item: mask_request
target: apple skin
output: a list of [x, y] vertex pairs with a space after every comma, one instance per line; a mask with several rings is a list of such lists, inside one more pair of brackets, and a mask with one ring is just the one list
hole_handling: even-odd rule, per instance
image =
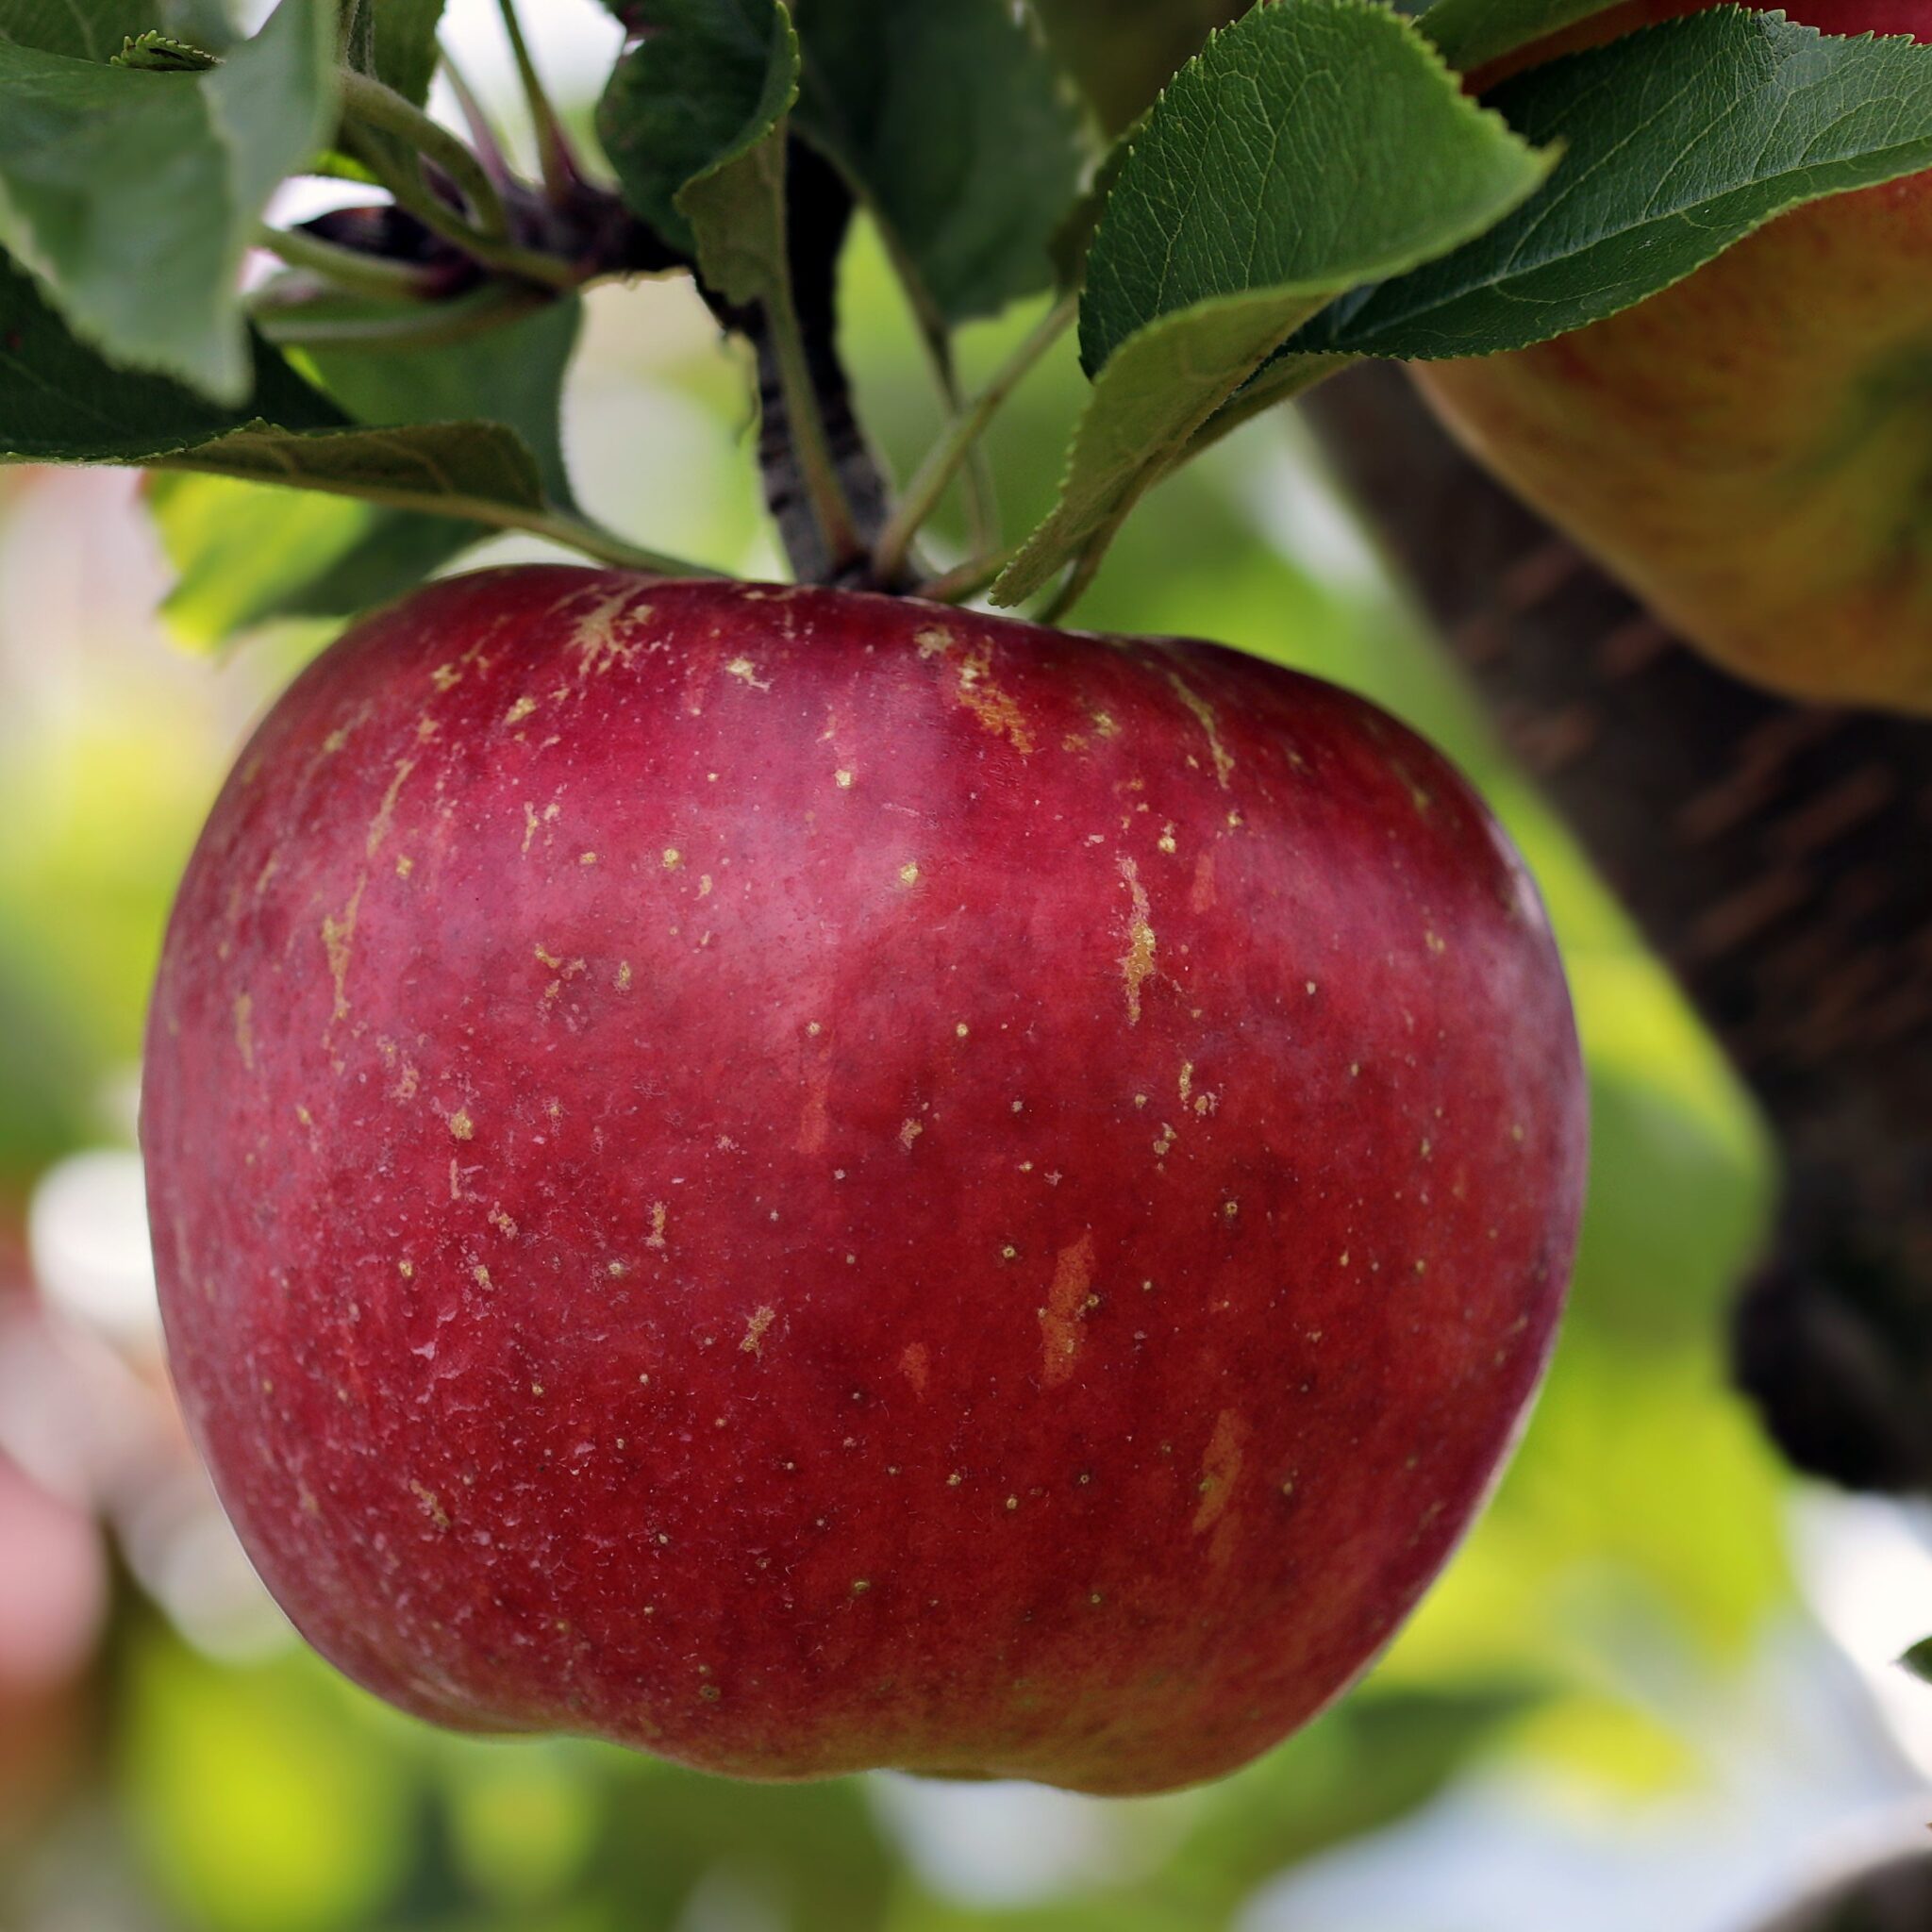
[[[1409, 365], [1440, 420], [1486, 467], [1627, 584], [1662, 619], [1734, 674], [1794, 698], [1932, 712], [1932, 173], [1808, 204], [1778, 217], [1677, 284], [1610, 318], [1538, 346], [1490, 358]], [[1790, 17], [1830, 33], [1932, 34], [1932, 12], [1919, 0], [1792, 0]], [[1596, 17], [1511, 62], [1517, 67], [1710, 2], [1650, 0]]]
[[1330, 1701], [1394, 1632], [1485, 1496], [1538, 1384], [1568, 1277], [1584, 1176], [1585, 1091], [1563, 975], [1531, 884], [1491, 818], [1440, 756], [1358, 698], [1210, 645], [1091, 639], [892, 598], [526, 567], [441, 582], [354, 629], [293, 684], [226, 785], [185, 876], [151, 1013], [142, 1127], [167, 1341], [187, 1419], [260, 1574], [305, 1635], [349, 1675], [413, 1713], [459, 1727], [586, 1732], [741, 1777], [805, 1778], [879, 1765], [1137, 1793], [1208, 1779], [1251, 1758]]

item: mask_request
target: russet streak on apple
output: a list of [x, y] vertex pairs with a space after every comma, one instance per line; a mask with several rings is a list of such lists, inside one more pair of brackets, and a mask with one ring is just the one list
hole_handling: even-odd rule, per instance
[[414, 1712], [466, 1728], [580, 1730], [726, 1774], [795, 1778], [877, 1765], [1025, 1775], [1098, 1791], [1157, 1790], [1228, 1771], [1307, 1720], [1382, 1646], [1447, 1556], [1504, 1457], [1546, 1357], [1570, 1264], [1583, 1178], [1583, 1082], [1557, 955], [1520, 862], [1458, 776], [1415, 737], [1355, 697], [1206, 644], [1087, 639], [900, 600], [531, 567], [441, 583], [360, 625], [296, 682], [230, 778], [182, 888], [151, 1023], [143, 1128], [171, 1357], [191, 1424], [260, 1573], [308, 1639], [355, 1678]]

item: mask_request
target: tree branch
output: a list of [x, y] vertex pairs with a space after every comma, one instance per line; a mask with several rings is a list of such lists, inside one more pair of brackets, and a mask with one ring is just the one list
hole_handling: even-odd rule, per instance
[[1505, 739], [1545, 788], [1762, 1101], [1785, 1157], [1785, 1194], [1774, 1248], [1740, 1300], [1734, 1336], [1738, 1375], [1799, 1466], [1858, 1488], [1932, 1491], [1932, 724], [1791, 705], [1734, 681], [1682, 646], [1593, 565], [1493, 484], [1450, 444], [1393, 369], [1352, 371], [1307, 398], [1307, 414], [1486, 699]]

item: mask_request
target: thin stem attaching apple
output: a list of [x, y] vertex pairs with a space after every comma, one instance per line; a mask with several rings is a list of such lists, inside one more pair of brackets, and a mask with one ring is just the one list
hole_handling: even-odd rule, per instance
[[1077, 311], [1077, 296], [1070, 293], [1051, 307], [969, 405], [961, 408], [916, 471], [882, 532], [874, 551], [874, 566], [881, 578], [891, 580], [902, 563], [917, 532], [928, 519], [964, 461], [978, 444], [990, 422], [1013, 391], [1072, 323]]
[[789, 277], [762, 304], [780, 388], [792, 453], [826, 554], [835, 571], [843, 569], [860, 557], [864, 551], [840, 475], [815, 387]]

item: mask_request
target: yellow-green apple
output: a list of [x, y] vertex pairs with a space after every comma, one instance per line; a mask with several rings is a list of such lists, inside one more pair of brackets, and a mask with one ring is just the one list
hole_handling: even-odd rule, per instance
[[897, 598], [529, 567], [441, 582], [356, 628], [299, 678], [221, 794], [175, 910], [150, 1026], [143, 1127], [166, 1332], [186, 1415], [258, 1571], [304, 1633], [352, 1676], [414, 1712], [463, 1727], [591, 1732], [724, 1774], [791, 1779], [886, 1765], [1139, 1792], [1210, 1777], [1246, 1760], [1323, 1707], [1391, 1635], [1479, 1505], [1539, 1380], [1569, 1268], [1583, 1172], [1584, 1094], [1563, 976], [1533, 890], [1496, 825], [1453, 770], [1410, 733], [1352, 695], [1210, 646], [1075, 636]]
[[[1694, 643], [1737, 674], [1792, 696], [1932, 713], [1932, 172], [1807, 205], [1782, 215], [1673, 287], [1613, 317], [1542, 344], [1495, 357], [1411, 366], [1443, 422], [1488, 467], [1608, 567]], [[1932, 35], [1932, 9], [1921, 0], [1791, 0], [1790, 17], [1827, 32]], [[1641, 0], [1596, 17], [1530, 52], [1538, 59], [1716, 2], [1712, 0]]]

